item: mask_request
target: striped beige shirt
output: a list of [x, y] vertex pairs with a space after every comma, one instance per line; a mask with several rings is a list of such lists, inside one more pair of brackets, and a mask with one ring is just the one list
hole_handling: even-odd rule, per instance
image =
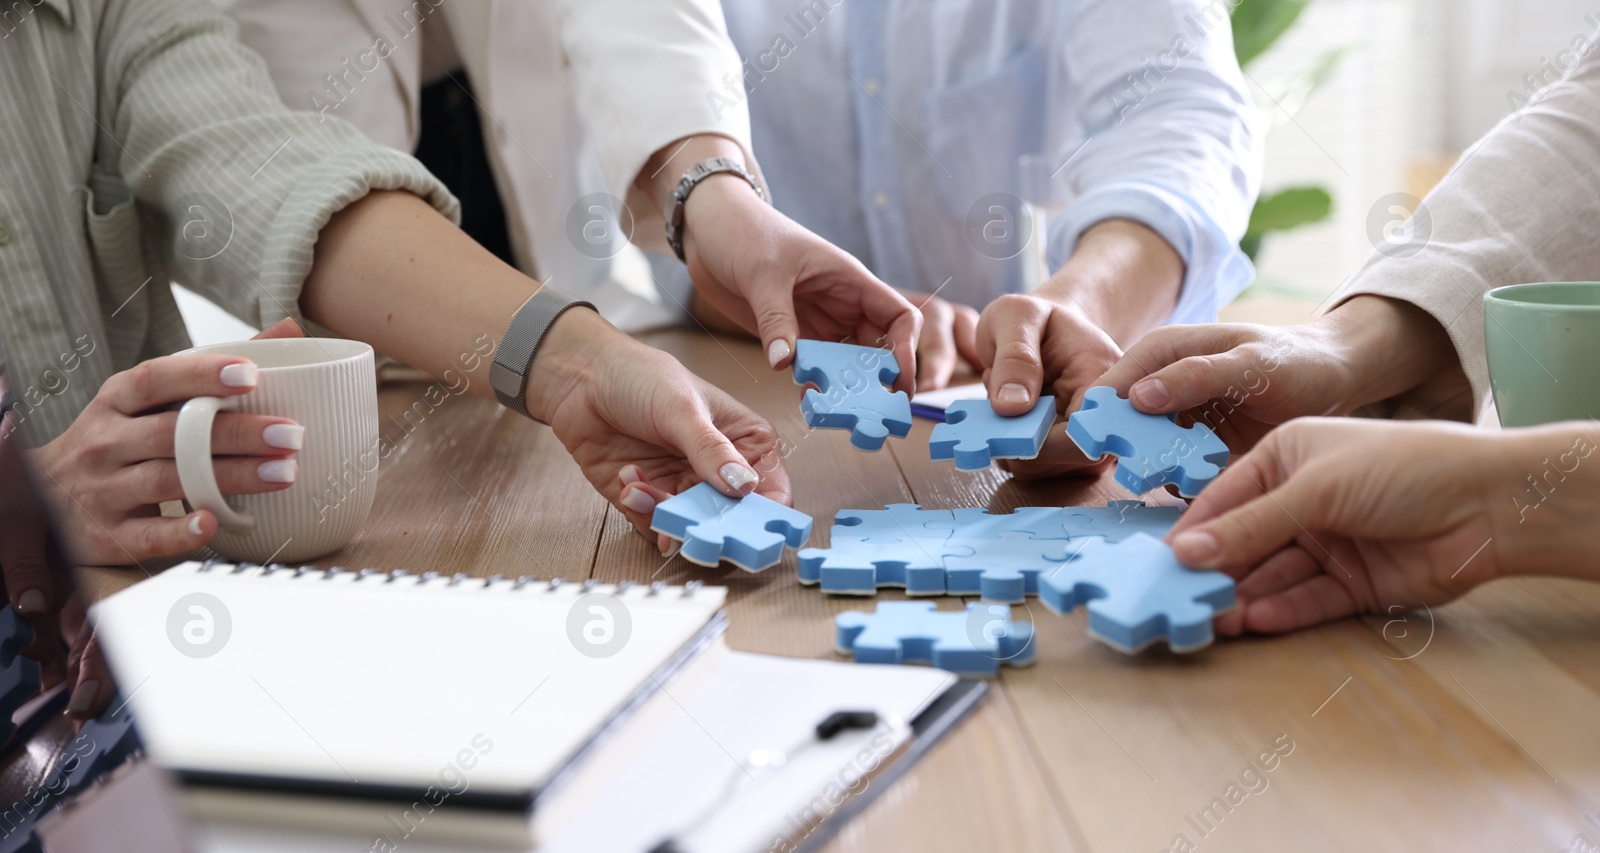
[[33, 442], [44, 443], [66, 428], [111, 374], [190, 343], [167, 282], [180, 282], [258, 328], [297, 313], [299, 290], [311, 267], [316, 234], [334, 213], [376, 188], [414, 191], [447, 215], [456, 216], [455, 200], [413, 158], [371, 142], [339, 119], [284, 108], [258, 57], [236, 41], [233, 23], [205, 0], [22, 0], [0, 4], [0, 316], [4, 323], [9, 392], [15, 418]]

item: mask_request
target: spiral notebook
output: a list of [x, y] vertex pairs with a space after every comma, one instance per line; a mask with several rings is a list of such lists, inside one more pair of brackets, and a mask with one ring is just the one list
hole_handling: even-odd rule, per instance
[[420, 797], [430, 810], [447, 805], [526, 813], [620, 720], [722, 632], [725, 590], [715, 587], [578, 583], [344, 571], [187, 562], [111, 596], [91, 608], [103, 647], [136, 717], [150, 757], [192, 784], [410, 802]]

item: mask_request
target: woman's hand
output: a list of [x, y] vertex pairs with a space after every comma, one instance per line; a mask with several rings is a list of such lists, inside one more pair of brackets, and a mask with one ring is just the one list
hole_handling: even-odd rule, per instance
[[646, 536], [656, 538], [649, 526], [656, 503], [703, 480], [730, 497], [756, 492], [787, 505], [791, 500], [788, 476], [779, 454], [777, 433], [769, 422], [697, 377], [670, 356], [618, 332], [595, 312], [579, 309], [566, 312], [551, 329], [536, 358], [528, 392], [530, 412], [547, 422], [581, 467], [587, 479]]
[[1120, 361], [1094, 384], [1112, 386], [1138, 409], [1151, 414], [1183, 413], [1210, 426], [1236, 452], [1248, 451], [1274, 427], [1297, 417], [1343, 415], [1367, 405], [1427, 386], [1424, 395], [1441, 401], [1466, 391], [1453, 346], [1443, 328], [1415, 306], [1379, 297], [1359, 296], [1314, 321], [1289, 327], [1236, 324], [1179, 325], [1154, 329], [1128, 349]]
[[[168, 406], [197, 396], [235, 396], [249, 393], [256, 385], [256, 366], [242, 356], [184, 355], [152, 359], [111, 377], [67, 430], [31, 454], [43, 487], [50, 493], [75, 559], [90, 565], [118, 565], [191, 552], [209, 543], [217, 530], [217, 519], [207, 510], [194, 511], [181, 518], [161, 518], [158, 504], [184, 498], [173, 454], [177, 413]], [[215, 475], [222, 494], [251, 494], [283, 490], [293, 483], [299, 471], [293, 457], [303, 441], [304, 428], [287, 418], [220, 412], [212, 428]], [[280, 325], [263, 333], [263, 337], [281, 337], [294, 331]]]
[[1344, 343], [1321, 322], [1292, 327], [1239, 324], [1176, 325], [1155, 329], [1134, 345], [1096, 384], [1112, 386], [1138, 410], [1153, 414], [1182, 413], [1213, 428], [1236, 454], [1251, 448], [1278, 425], [1297, 417], [1347, 414], [1358, 406]]
[[774, 370], [790, 365], [797, 336], [830, 341], [849, 340], [857, 344], [893, 349], [901, 371], [894, 388], [913, 392], [916, 378], [915, 356], [923, 318], [910, 302], [867, 270], [857, 259], [796, 223], [759, 198], [741, 178], [723, 173], [704, 180], [685, 203], [684, 248], [689, 272], [699, 294], [715, 309], [759, 338]]
[[[46, 692], [65, 681], [71, 694], [67, 712], [81, 719], [101, 713], [116, 691], [106, 664], [92, 640], [92, 629], [73, 579], [73, 558], [66, 553], [33, 486], [40, 477], [25, 460], [18, 423], [0, 424], [0, 482], [9, 486], [0, 491], [0, 595], [32, 627], [33, 639], [20, 653], [39, 664], [41, 688]], [[76, 637], [69, 651], [65, 637]]]
[[[1289, 631], [1356, 614], [1388, 614], [1389, 608], [1441, 604], [1510, 571], [1558, 570], [1567, 563], [1551, 554], [1591, 526], [1600, 505], [1600, 476], [1579, 467], [1600, 440], [1592, 427], [1570, 425], [1499, 434], [1447, 423], [1303, 418], [1272, 431], [1255, 449], [1232, 464], [1205, 490], [1167, 536], [1179, 560], [1190, 567], [1219, 569], [1238, 579], [1239, 608], [1217, 620], [1221, 633]], [[1526, 475], [1540, 477], [1548, 460], [1560, 460], [1563, 481], [1577, 471], [1582, 482], [1564, 481], [1548, 507], [1527, 486]], [[1589, 565], [1582, 557], [1570, 565]]]
[[[1058, 425], [1081, 405], [1083, 394], [1117, 359], [1121, 352], [1110, 336], [1073, 301], [1059, 303], [1033, 296], [1007, 295], [995, 300], [982, 311], [977, 331], [978, 353], [984, 366], [984, 379], [993, 408], [1002, 415], [1015, 416], [1029, 412], [1042, 393], [1055, 395]], [[1061, 428], [1053, 427], [1038, 457], [1033, 460], [1003, 460], [1000, 466], [1021, 478], [1042, 477], [1092, 469], [1101, 463], [1086, 459]]]

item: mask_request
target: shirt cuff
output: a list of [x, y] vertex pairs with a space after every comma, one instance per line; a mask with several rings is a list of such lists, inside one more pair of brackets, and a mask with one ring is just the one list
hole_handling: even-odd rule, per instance
[[288, 316], [304, 324], [299, 308], [300, 290], [313, 265], [313, 251], [319, 232], [335, 214], [374, 191], [407, 191], [423, 199], [453, 222], [459, 223], [459, 203], [422, 164], [406, 154], [372, 143], [322, 159], [299, 170], [299, 178], [268, 226], [261, 264], [258, 319], [262, 329]]
[[1214, 322], [1219, 308], [1231, 301], [1254, 279], [1254, 267], [1228, 235], [1185, 196], [1159, 184], [1140, 182], [1121, 182], [1098, 187], [1074, 199], [1048, 224], [1050, 240], [1047, 262], [1052, 271], [1060, 268], [1071, 256], [1083, 232], [1098, 223], [1110, 219], [1127, 219], [1147, 226], [1172, 246], [1186, 265], [1178, 302], [1166, 323], [1191, 323]]

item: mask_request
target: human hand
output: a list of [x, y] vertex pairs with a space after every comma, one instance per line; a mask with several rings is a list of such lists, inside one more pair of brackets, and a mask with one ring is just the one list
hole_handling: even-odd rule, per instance
[[697, 378], [672, 357], [621, 334], [593, 311], [578, 309], [563, 313], [540, 346], [528, 392], [530, 412], [548, 422], [590, 481], [643, 535], [656, 539], [649, 526], [656, 503], [703, 480], [730, 497], [756, 492], [785, 504], [791, 503], [789, 479], [778, 452], [777, 432], [771, 424], [718, 389]]
[[1199, 496], [1166, 537], [1180, 561], [1194, 568], [1219, 569], [1238, 579], [1238, 608], [1217, 619], [1219, 634], [1287, 632], [1355, 614], [1388, 614], [1391, 606], [1439, 605], [1507, 572], [1513, 541], [1540, 534], [1509, 519], [1505, 488], [1521, 488], [1518, 464], [1537, 465], [1539, 454], [1511, 455], [1497, 436], [1467, 426], [1434, 422], [1397, 422], [1356, 419], [1301, 418], [1272, 431], [1252, 451], [1235, 461]]
[[[174, 434], [178, 412], [166, 410], [170, 404], [199, 396], [235, 396], [249, 393], [256, 385], [256, 366], [241, 356], [184, 355], [155, 358], [109, 378], [73, 424], [54, 440], [32, 452], [44, 487], [54, 497], [65, 534], [78, 550], [74, 558], [91, 565], [118, 565], [194, 551], [210, 542], [217, 529], [216, 517], [204, 509], [179, 518], [161, 518], [159, 503], [184, 498], [174, 456]], [[299, 471], [292, 457], [303, 441], [303, 428], [288, 418], [222, 412], [215, 419], [212, 432], [215, 474], [222, 494], [251, 494], [283, 490], [293, 483]], [[281, 324], [262, 335], [278, 337], [293, 333]]]
[[922, 315], [924, 324], [918, 342], [916, 388], [920, 391], [935, 390], [949, 386], [952, 378], [964, 366], [976, 372], [984, 370], [976, 348], [976, 330], [980, 314], [968, 305], [950, 302], [937, 296], [902, 291], [901, 295], [911, 302]]
[[873, 275], [858, 260], [793, 221], [762, 200], [739, 177], [720, 173], [703, 181], [685, 203], [684, 247], [688, 270], [699, 294], [724, 316], [759, 336], [774, 370], [790, 365], [797, 336], [830, 341], [849, 340], [858, 344], [893, 349], [900, 371], [894, 389], [914, 392], [916, 373], [915, 359], [923, 317], [904, 297]]
[[[983, 310], [977, 329], [977, 346], [991, 403], [999, 415], [1014, 416], [1028, 412], [1044, 392], [1056, 397], [1058, 424], [1081, 405], [1083, 394], [1117, 359], [1121, 352], [1109, 335], [1074, 301], [1055, 302], [1038, 297], [1012, 294], [998, 298]], [[1089, 470], [1101, 464], [1098, 460], [1088, 460], [1066, 435], [1064, 429], [1052, 428], [1039, 456], [1033, 460], [1002, 460], [1001, 467], [1025, 479]]]
[[63, 638], [89, 632], [88, 620], [72, 578], [73, 558], [63, 550], [66, 543], [57, 541], [38, 492], [30, 485], [38, 479], [25, 460], [15, 422], [0, 430], [0, 481], [11, 486], [0, 491], [0, 593], [30, 625], [34, 639], [20, 650], [24, 656], [38, 663], [42, 690], [49, 690], [66, 680], [74, 690], [85, 689], [81, 674], [90, 674], [94, 683], [87, 686], [88, 697], [69, 707], [92, 708], [97, 715], [115, 692], [115, 687], [105, 691], [105, 701], [99, 700], [100, 686], [113, 684], [102, 656], [90, 661], [86, 670], [69, 653]]
[[1122, 359], [1094, 384], [1113, 386], [1139, 410], [1153, 414], [1183, 413], [1211, 427], [1236, 453], [1250, 449], [1276, 426], [1297, 417], [1343, 415], [1368, 404], [1400, 394], [1441, 376], [1454, 358], [1454, 350], [1442, 328], [1416, 307], [1379, 297], [1357, 297], [1311, 323], [1285, 327], [1244, 324], [1171, 325], [1151, 331], [1127, 350]]

